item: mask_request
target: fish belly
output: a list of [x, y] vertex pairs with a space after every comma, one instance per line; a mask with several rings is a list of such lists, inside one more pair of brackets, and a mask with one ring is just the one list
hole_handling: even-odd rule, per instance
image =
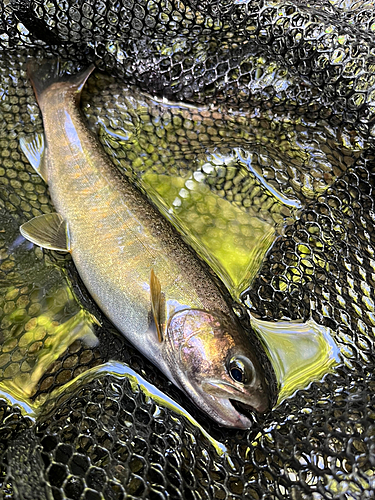
[[[74, 109], [61, 113], [59, 107], [56, 117], [45, 120], [45, 127], [47, 147], [48, 181], [52, 199], [57, 211], [68, 223], [72, 257], [82, 279], [94, 300], [119, 330], [147, 356], [154, 360], [160, 349], [156, 342], [150, 342], [151, 314], [150, 279], [152, 269], [160, 282], [164, 296], [178, 308], [190, 307], [202, 309], [203, 305], [194, 288], [186, 278], [186, 261], [180, 264], [178, 255], [180, 248], [175, 239], [170, 243], [170, 232], [168, 224], [136, 188], [120, 175], [96, 144], [95, 140], [85, 129]], [[56, 122], [62, 123], [61, 129], [55, 126]]]
[[162, 250], [144, 225], [139, 221], [126, 201], [120, 194], [117, 186], [110, 183], [110, 175], [96, 181], [93, 189], [88, 190], [84, 182], [74, 188], [71, 195], [65, 189], [65, 196], [59, 191], [57, 205], [58, 211], [68, 221], [73, 259], [82, 279], [94, 299], [102, 310], [123, 333], [133, 341], [138, 340], [149, 330], [151, 305], [150, 296], [150, 274], [152, 269], [159, 274], [160, 279], [165, 283], [174, 278], [164, 271], [169, 263], [160, 258]]

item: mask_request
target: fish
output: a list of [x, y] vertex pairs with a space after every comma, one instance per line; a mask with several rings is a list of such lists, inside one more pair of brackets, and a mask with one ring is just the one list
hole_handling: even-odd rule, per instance
[[221, 426], [245, 429], [251, 427], [251, 420], [242, 407], [262, 414], [270, 409], [271, 400], [264, 366], [259, 359], [259, 352], [254, 347], [234, 311], [233, 302], [221, 281], [193, 251], [168, 219], [115, 167], [95, 136], [86, 126], [79, 107], [81, 93], [88, 78], [95, 69], [93, 65], [73, 75], [60, 75], [57, 62], [46, 61], [41, 64], [34, 61], [28, 64], [27, 71], [42, 115], [44, 134], [21, 138], [20, 146], [32, 166], [48, 185], [56, 212], [37, 216], [20, 226], [21, 235], [42, 248], [70, 253], [79, 274], [92, 297], [102, 311], [125, 337], [156, 366], [204, 412]]

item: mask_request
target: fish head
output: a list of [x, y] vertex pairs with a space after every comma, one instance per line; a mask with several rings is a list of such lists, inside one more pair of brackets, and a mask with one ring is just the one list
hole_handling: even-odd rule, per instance
[[256, 350], [252, 348], [250, 340], [245, 333], [236, 317], [228, 317], [221, 313], [190, 309], [177, 312], [171, 318], [168, 325], [167, 336], [169, 363], [172, 374], [181, 387], [195, 403], [220, 424], [228, 427], [247, 428], [251, 427], [251, 420], [239, 410], [242, 407], [262, 413], [269, 409], [270, 402], [264, 370], [259, 361]]

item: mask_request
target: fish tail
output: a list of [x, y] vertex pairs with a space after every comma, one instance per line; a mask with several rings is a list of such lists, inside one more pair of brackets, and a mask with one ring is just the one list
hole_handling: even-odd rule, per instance
[[67, 75], [61, 73], [60, 63], [58, 59], [52, 59], [48, 60], [45, 60], [40, 63], [35, 60], [29, 62], [27, 66], [27, 74], [32, 84], [37, 101], [42, 110], [44, 102], [49, 99], [44, 99], [52, 85], [59, 84], [74, 94], [78, 103], [79, 101], [81, 92], [88, 78], [95, 68], [95, 66], [91, 65], [84, 70], [73, 75]]

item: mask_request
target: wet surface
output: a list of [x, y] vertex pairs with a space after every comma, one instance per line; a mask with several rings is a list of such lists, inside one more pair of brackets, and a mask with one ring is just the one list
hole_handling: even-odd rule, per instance
[[[92, 77], [96, 85], [87, 85], [94, 97], [88, 93], [83, 108], [87, 119], [97, 131], [113, 161], [159, 208], [162, 214], [178, 228], [185, 239], [222, 279], [234, 300], [240, 300], [241, 292], [250, 285], [260, 268], [267, 252], [280, 234], [300, 216], [303, 196], [291, 187], [266, 178], [265, 174], [253, 160], [257, 158], [252, 147], [256, 137], [243, 137], [246, 129], [245, 116], [221, 116], [214, 110], [158, 101], [133, 89], [112, 85], [122, 98], [102, 90], [109, 79], [99, 74]], [[4, 228], [5, 237], [14, 240], [6, 249], [10, 261], [18, 259], [32, 283], [37, 283], [42, 290], [37, 297], [39, 308], [33, 316], [25, 308], [16, 288], [5, 288], [6, 314], [4, 320], [11, 328], [15, 322], [26, 330], [21, 340], [14, 334], [5, 335], [3, 361], [4, 369], [3, 392], [28, 404], [39, 388], [43, 395], [51, 382], [62, 386], [92, 365], [84, 362], [85, 357], [96, 358], [88, 354], [99, 342], [93, 328], [101, 325], [100, 321], [79, 305], [64, 275], [64, 256], [59, 271], [57, 262], [51, 263], [48, 272], [43, 269], [43, 253], [19, 235], [17, 223], [11, 228]], [[276, 372], [280, 401], [298, 388], [307, 387], [311, 381], [319, 379], [338, 362], [338, 347], [333, 351], [334, 342], [323, 326], [318, 348], [312, 347], [312, 354], [303, 344], [290, 351], [303, 335], [311, 344], [320, 327], [311, 328], [301, 319], [300, 323], [253, 322], [253, 326], [264, 344]], [[40, 256], [42, 270], [49, 279], [54, 272], [54, 286], [47, 293], [43, 280], [38, 281], [31, 264], [16, 255], [17, 247]], [[64, 361], [57, 377], [53, 377], [62, 356], [83, 348], [83, 356], [71, 356]], [[49, 197], [45, 195], [42, 211], [49, 211]], [[287, 331], [291, 339], [285, 343], [280, 338]], [[182, 149], [173, 154], [176, 138]], [[45, 398], [38, 398], [31, 406], [38, 407]], [[293, 381], [299, 369], [303, 372], [298, 381]], [[223, 118], [221, 128], [216, 126], [218, 118]], [[292, 365], [289, 360], [295, 357], [300, 360]], [[251, 152], [234, 146], [245, 145]], [[107, 116], [100, 113], [102, 108], [108, 111]], [[33, 174], [33, 180], [45, 188]], [[74, 363], [82, 367], [72, 371]], [[279, 145], [279, 155], [286, 154]], [[274, 138], [280, 141], [279, 135], [273, 134]]]
[[[213, 5], [173, 6], [174, 20], [162, 45], [155, 37], [146, 44], [136, 33], [161, 33], [156, 23], [151, 28], [152, 8], [145, 23], [141, 6], [124, 6], [121, 14], [110, 17], [115, 27], [133, 25], [115, 44], [101, 39], [108, 26], [103, 15], [106, 6], [95, 6], [99, 33], [90, 33], [90, 6], [69, 10], [37, 1], [30, 6], [47, 31], [40, 30], [41, 38], [52, 41], [71, 39], [75, 42], [52, 50], [86, 62], [99, 57], [101, 66], [116, 76], [115, 80], [98, 73], [90, 80], [82, 106], [90, 127], [97, 132], [112, 161], [153, 197], [159, 208], [190, 236], [190, 242], [207, 257], [201, 243], [214, 258], [211, 263], [235, 296], [240, 295], [254, 317], [270, 321], [311, 320], [328, 332], [340, 350], [341, 362], [332, 373], [296, 393], [265, 417], [255, 418], [253, 428], [246, 433], [221, 429], [204, 419], [191, 403], [114, 331], [87, 294], [71, 262], [58, 253], [42, 252], [21, 239], [18, 226], [33, 216], [53, 210], [46, 186], [28, 165], [19, 147], [19, 137], [42, 129], [37, 107], [25, 74], [26, 57], [34, 54], [32, 49], [1, 53], [0, 197], [1, 201], [0, 253], [1, 389], [1, 456], [2, 492], [6, 498], [121, 498], [247, 498], [373, 498], [373, 373], [374, 285], [372, 112], [371, 9], [358, 3], [355, 9], [340, 3], [314, 7], [286, 3], [259, 10], [257, 5], [219, 6], [222, 20], [209, 23], [207, 12], [215, 19]], [[20, 24], [17, 32], [13, 9], [2, 4], [2, 30], [23, 45], [30, 46], [32, 38]], [[143, 391], [144, 381], [123, 375], [128, 366], [168, 397], [164, 400]], [[241, 266], [229, 265], [219, 249], [224, 234], [226, 249]], [[119, 365], [101, 373], [97, 365], [118, 359]], [[170, 6], [156, 4], [161, 26]], [[186, 412], [185, 416], [165, 402], [170, 397]], [[298, 48], [285, 50], [286, 39], [298, 41]], [[186, 37], [172, 44], [173, 33], [185, 31]], [[73, 43], [83, 39], [90, 42], [82, 52]], [[274, 43], [265, 52], [261, 47], [272, 33]], [[225, 36], [235, 24], [239, 40]], [[130, 85], [117, 80], [118, 74], [127, 74]], [[258, 48], [248, 43], [252, 31]], [[86, 327], [99, 339], [96, 347]], [[9, 40], [2, 35], [1, 45], [5, 48]], [[22, 481], [26, 470], [31, 482]]]

